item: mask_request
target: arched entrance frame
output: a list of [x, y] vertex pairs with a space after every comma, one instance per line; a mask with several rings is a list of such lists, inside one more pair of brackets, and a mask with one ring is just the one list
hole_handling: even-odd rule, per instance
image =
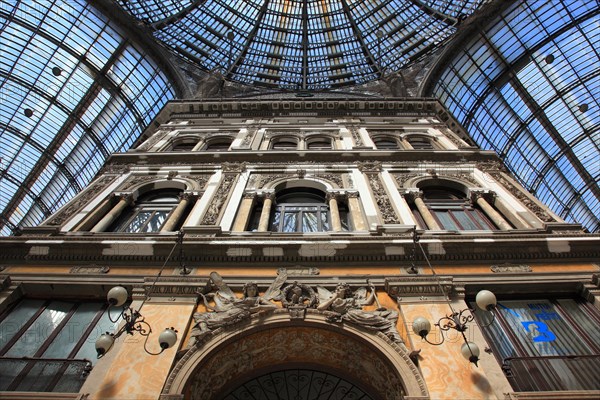
[[[424, 380], [418, 369], [411, 360], [405, 346], [394, 343], [382, 333], [373, 333], [349, 324], [336, 324], [327, 322], [326, 317], [323, 313], [312, 309], [306, 310], [305, 319], [291, 319], [287, 310], [279, 309], [267, 316], [256, 316], [244, 322], [216, 330], [200, 344], [186, 352], [171, 371], [164, 388], [162, 399], [184, 399], [184, 394], [200, 372], [207, 384], [215, 390], [214, 394], [220, 394], [227, 384], [249, 374], [255, 367], [260, 369], [261, 365], [253, 365], [254, 360], [249, 352], [261, 350], [243, 346], [252, 343], [257, 343], [255, 339], [264, 336], [269, 339], [279, 336], [292, 335], [296, 341], [308, 332], [312, 335], [319, 335], [335, 339], [339, 339], [339, 343], [346, 343], [350, 346], [357, 345], [368, 350], [370, 360], [361, 359], [360, 369], [364, 365], [378, 366], [372, 371], [382, 377], [375, 377], [366, 370], [360, 382], [367, 386], [378, 391], [373, 394], [383, 399], [428, 400], [429, 396]], [[268, 350], [261, 353], [262, 357], [295, 350], [289, 343], [280, 343], [270, 340], [268, 344]], [[337, 348], [331, 347], [332, 353], [322, 352], [321, 362], [312, 359], [312, 364], [318, 364], [326, 368]], [[238, 355], [234, 359], [236, 371], [232, 372], [222, 360], [227, 359], [219, 356], [228, 353]], [[358, 356], [356, 347], [346, 352], [338, 351], [339, 354], [347, 354], [348, 361]], [[288, 359], [281, 362], [282, 369], [289, 364], [298, 364], [298, 360]], [[348, 369], [354, 365], [337, 365], [337, 369]], [[236, 344], [246, 352], [235, 352]], [[376, 378], [387, 384], [377, 385]], [[316, 342], [320, 346], [328, 346], [325, 342]], [[209, 376], [221, 382], [208, 381]], [[356, 378], [356, 374], [349, 373], [347, 376]], [[304, 349], [300, 354], [306, 354], [309, 349]], [[398, 386], [395, 391], [390, 389]], [[299, 345], [306, 342], [302, 340]]]

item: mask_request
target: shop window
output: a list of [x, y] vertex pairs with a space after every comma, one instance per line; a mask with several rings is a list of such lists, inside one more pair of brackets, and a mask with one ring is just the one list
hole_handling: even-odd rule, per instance
[[395, 139], [386, 137], [382, 137], [380, 138], [376, 138], [374, 139], [374, 143], [377, 149], [397, 149], [399, 148], [398, 143]]
[[434, 148], [430, 138], [419, 136], [408, 136], [406, 139], [415, 150], [433, 150]]
[[277, 139], [272, 142], [271, 147], [274, 150], [296, 150], [298, 146], [298, 144], [296, 140], [291, 138], [279, 138], [281, 139]]
[[[496, 230], [497, 228], [481, 210], [477, 207], [472, 205], [461, 191], [448, 188], [431, 187], [423, 189], [423, 201], [440, 227], [445, 230]], [[416, 219], [420, 222], [421, 226], [427, 226], [417, 208], [413, 205], [413, 213]]]
[[[486, 338], [515, 391], [600, 390], [600, 313], [587, 302], [568, 298], [554, 299], [510, 300], [499, 301], [494, 322], [483, 331]], [[477, 318], [486, 326], [489, 316], [476, 312]]]
[[95, 341], [100, 333], [114, 330], [116, 323], [112, 323], [108, 317], [106, 302], [79, 302], [55, 300], [23, 299], [0, 317], [0, 391], [26, 391], [76, 393], [81, 387], [96, 360]]
[[307, 141], [307, 149], [312, 150], [323, 150], [332, 149], [332, 140], [329, 138], [323, 137], [319, 137], [317, 138], [313, 138]]
[[154, 191], [139, 197], [135, 204], [127, 209], [123, 213], [108, 230], [114, 232], [142, 233], [145, 232], [159, 232], [167, 220], [173, 210], [179, 202], [179, 197], [180, 191], [171, 189]]
[[228, 151], [233, 141], [229, 138], [218, 138], [220, 139], [215, 139], [208, 142], [205, 149], [207, 151]]

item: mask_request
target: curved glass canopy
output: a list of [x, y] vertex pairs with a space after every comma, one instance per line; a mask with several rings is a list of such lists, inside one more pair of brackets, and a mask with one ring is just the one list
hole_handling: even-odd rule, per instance
[[14, 233], [21, 226], [35, 225], [55, 211], [89, 183], [109, 155], [116, 151], [126, 151], [150, 122], [166, 101], [174, 97], [174, 89], [166, 77], [140, 48], [135, 45], [106, 17], [82, 0], [63, 1], [2, 1], [0, 10], [0, 225], [2, 236]]
[[139, 0], [117, 0], [122, 7], [153, 30], [155, 37], [181, 56], [207, 70], [219, 70], [227, 79], [244, 83], [287, 90], [320, 90], [364, 83], [379, 78], [383, 70], [396, 70], [418, 59], [438, 46], [455, 32], [462, 19], [471, 14], [484, 0], [251, 0], [189, 0], [185, 1]]
[[600, 232], [600, 62], [600, 2], [573, 0], [540, 1], [519, 1], [508, 8], [453, 55], [438, 81], [432, 82], [433, 92], [465, 127], [481, 148], [495, 150], [522, 185], [567, 221], [579, 222], [590, 231]]

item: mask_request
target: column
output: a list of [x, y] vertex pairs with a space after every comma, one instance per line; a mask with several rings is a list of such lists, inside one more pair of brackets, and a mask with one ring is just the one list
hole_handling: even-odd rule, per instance
[[335, 232], [341, 232], [342, 230], [341, 222], [339, 213], [339, 209], [337, 201], [337, 194], [332, 192], [327, 192], [327, 198], [329, 205], [331, 220], [332, 225], [331, 229]]
[[348, 204], [349, 211], [352, 219], [353, 225], [354, 230], [362, 231], [363, 230], [368, 230], [364, 216], [362, 212], [359, 198], [359, 194], [356, 190], [356, 192], [347, 192]]
[[514, 229], [506, 221], [484, 198], [482, 192], [472, 192], [477, 205], [481, 208], [483, 212], [487, 215], [500, 230], [509, 230]]
[[403, 149], [408, 150], [412, 150], [414, 149], [410, 143], [406, 138], [407, 137], [401, 137], [401, 143], [403, 147]]
[[274, 192], [264, 193], [264, 199], [260, 217], [259, 224], [257, 231], [260, 232], [264, 232], [268, 231], [269, 224], [269, 220], [271, 212], [272, 203], [274, 196]]
[[115, 195], [120, 197], [120, 199], [114, 207], [91, 229], [91, 232], [103, 232], [107, 230], [110, 226], [121, 214], [125, 208], [131, 204], [132, 198], [131, 194], [127, 193]]
[[193, 193], [183, 192], [180, 196], [180, 201], [162, 228], [160, 232], [168, 232], [173, 231], [178, 222], [180, 221], [185, 211], [193, 197], [195, 197]]
[[245, 193], [240, 204], [238, 212], [234, 223], [232, 229], [233, 232], [241, 232], [245, 231], [248, 224], [248, 220], [253, 208], [256, 196], [256, 193], [252, 192], [253, 193]]
[[425, 204], [421, 197], [422, 193], [413, 193], [414, 202], [421, 216], [425, 222], [429, 230], [441, 230], [441, 228], [433, 216], [431, 212]]
[[196, 145], [192, 148], [192, 151], [198, 151], [202, 149], [205, 144], [205, 140], [204, 139], [200, 139]]
[[102, 201], [100, 205], [86, 216], [83, 221], [78, 224], [72, 231], [89, 231], [110, 209], [113, 201], [113, 197], [109, 197]]
[[519, 229], [528, 229], [533, 228], [527, 221], [520, 217], [510, 205], [503, 199], [500, 196], [496, 195], [494, 199], [494, 204], [501, 213], [506, 216], [515, 227]]

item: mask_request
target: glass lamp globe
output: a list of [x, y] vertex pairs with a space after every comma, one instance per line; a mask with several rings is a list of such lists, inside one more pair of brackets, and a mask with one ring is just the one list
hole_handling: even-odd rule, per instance
[[167, 328], [160, 334], [158, 339], [161, 349], [165, 350], [171, 347], [176, 343], [177, 339], [177, 331], [173, 328]]
[[431, 328], [431, 324], [430, 323], [426, 318], [422, 317], [417, 317], [413, 322], [413, 331], [418, 335], [422, 337], [425, 337], [429, 332]]
[[464, 357], [468, 360], [476, 365], [477, 365], [477, 361], [479, 360], [480, 350], [476, 343], [470, 342], [465, 342], [461, 347], [461, 352]]
[[477, 293], [476, 298], [476, 303], [479, 308], [483, 310], [490, 311], [496, 307], [496, 296], [491, 291], [487, 290], [482, 290]]
[[115, 306], [120, 306], [124, 304], [127, 300], [128, 296], [128, 292], [123, 286], [117, 286], [110, 289], [107, 295], [107, 299], [110, 305]]

